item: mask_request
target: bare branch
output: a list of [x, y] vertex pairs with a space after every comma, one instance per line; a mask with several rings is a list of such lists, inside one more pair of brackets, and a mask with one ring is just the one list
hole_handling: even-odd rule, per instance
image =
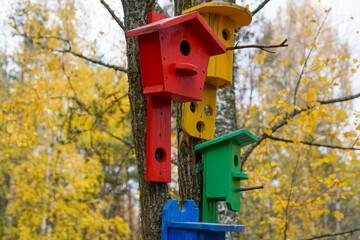
[[113, 18], [122, 29], [125, 33], [125, 26], [123, 22], [117, 17], [115, 13], [110, 7], [104, 0], [100, 0], [100, 1], [108, 11], [111, 15]]
[[355, 232], [360, 231], [360, 227], [352, 229], [346, 231], [340, 232], [331, 233], [316, 235], [308, 238], [300, 239], [297, 240], [310, 240], [323, 238], [337, 236], [347, 234], [351, 233], [349, 234], [351, 234]]
[[352, 100], [360, 97], [360, 93], [359, 93], [345, 97], [341, 98], [331, 99], [327, 100], [319, 101], [318, 102], [323, 105], [329, 104], [342, 102]]
[[63, 38], [59, 36], [53, 35], [47, 36], [39, 35], [35, 36], [31, 36], [31, 37], [26, 34], [22, 33], [14, 33], [13, 36], [21, 36], [26, 38], [37, 39], [54, 39], [62, 41], [67, 43], [70, 44], [70, 40], [68, 39]]
[[[303, 108], [298, 108], [294, 109], [291, 113], [287, 114], [278, 122], [272, 127], [269, 129], [273, 132], [271, 133], [275, 132], [282, 127], [288, 123], [288, 120], [302, 112], [313, 108], [317, 106], [315, 105], [311, 106], [307, 106]], [[258, 141], [248, 147], [248, 148], [243, 155], [242, 153], [241, 162], [241, 167], [242, 169], [247, 160], [250, 155], [259, 144], [270, 136], [265, 133], [263, 133], [259, 138], [258, 136]], [[352, 100], [360, 97], [360, 93], [340, 98], [318, 101], [321, 104], [319, 105], [323, 105], [341, 102]]]
[[127, 69], [120, 67], [111, 64], [105, 63], [97, 59], [93, 59], [83, 55], [84, 54], [77, 53], [69, 49], [62, 50], [52, 49], [47, 49], [57, 52], [65, 53], [69, 53], [75, 56], [83, 59], [98, 65], [104, 66], [105, 67], [114, 69], [121, 72], [127, 73]]
[[117, 136], [113, 134], [107, 130], [103, 128], [100, 128], [100, 130], [106, 133], [110, 136], [116, 139], [121, 141], [127, 145], [132, 148], [136, 147], [135, 146], [134, 144], [128, 141]]
[[260, 4], [253, 12], [252, 10], [252, 14], [253, 16], [263, 8], [270, 0], [266, 0]]
[[122, 72], [127, 73], [127, 69], [111, 64], [103, 62], [102, 61], [97, 59], [93, 59], [84, 55], [80, 53], [74, 52], [71, 47], [71, 43], [70, 40], [64, 39], [55, 36], [51, 36], [48, 38], [55, 38], [68, 43], [68, 49], [57, 49], [48, 47], [45, 45], [39, 42], [34, 42], [33, 39], [44, 39], [48, 37], [42, 36], [30, 36], [25, 33], [26, 34], [22, 33], [20, 34], [16, 34], [22, 36], [28, 39], [33, 43], [39, 45], [42, 49], [47, 50], [49, 50], [53, 52], [64, 53], [69, 53], [75, 56], [83, 59], [92, 63], [116, 70]]
[[251, 48], [258, 48], [264, 51], [275, 54], [275, 52], [266, 49], [271, 48], [287, 47], [288, 45], [287, 43], [286, 45], [287, 39], [285, 39], [282, 43], [278, 44], [261, 44], [257, 45], [255, 44], [251, 45], [247, 45], [237, 46], [237, 44], [233, 47], [229, 47], [226, 49], [227, 51], [232, 50], [238, 49]]
[[[312, 146], [323, 147], [335, 149], [348, 150], [352, 150], [359, 151], [360, 149], [360, 148], [349, 147], [335, 146], [336, 145], [322, 144], [305, 141], [298, 141], [299, 143]], [[290, 143], [294, 143], [294, 140], [280, 138], [272, 136], [269, 136], [270, 139], [277, 141], [285, 142]]]

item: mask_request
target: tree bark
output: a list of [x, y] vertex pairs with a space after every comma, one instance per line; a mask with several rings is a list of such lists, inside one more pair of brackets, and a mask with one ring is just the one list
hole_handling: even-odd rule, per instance
[[[137, 162], [138, 177], [140, 193], [140, 204], [141, 230], [142, 238], [152, 240], [161, 239], [161, 230], [162, 210], [169, 198], [167, 183], [153, 182], [149, 182], [145, 180], [146, 172], [146, 137], [146, 116], [147, 102], [146, 97], [143, 93], [141, 78], [138, 44], [136, 36], [133, 38], [126, 38], [127, 44], [128, 75], [129, 89], [129, 97], [132, 120], [131, 118], [132, 131], [135, 147], [135, 151]], [[122, 0], [124, 12], [124, 17], [125, 33], [130, 30], [148, 23], [148, 14], [152, 9], [154, 2], [146, 0]]]
[[[181, 124], [182, 117], [183, 111], [183, 103], [177, 103], [176, 108], [177, 135], [178, 145], [178, 173], [179, 193], [181, 201], [186, 200], [194, 200], [199, 208], [199, 220], [202, 220], [203, 178], [203, 172], [199, 168], [200, 164], [202, 164], [202, 154], [195, 152], [194, 147], [199, 144], [202, 143], [202, 139], [195, 138], [190, 136], [183, 131]], [[181, 15], [182, 10], [192, 7], [199, 4], [204, 1], [184, 0], [174, 0], [175, 10], [175, 15]]]

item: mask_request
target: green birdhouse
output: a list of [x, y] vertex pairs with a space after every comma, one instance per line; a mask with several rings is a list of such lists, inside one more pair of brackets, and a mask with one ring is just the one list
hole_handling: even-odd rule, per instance
[[204, 155], [204, 164], [203, 169], [204, 173], [203, 190], [203, 222], [208, 222], [217, 223], [218, 215], [218, 209], [217, 205], [218, 201], [226, 201], [227, 209], [234, 211], [240, 211], [241, 202], [241, 180], [248, 179], [248, 175], [241, 172], [241, 148], [257, 141], [257, 137], [245, 129], [242, 129], [195, 146], [195, 151], [201, 151]]

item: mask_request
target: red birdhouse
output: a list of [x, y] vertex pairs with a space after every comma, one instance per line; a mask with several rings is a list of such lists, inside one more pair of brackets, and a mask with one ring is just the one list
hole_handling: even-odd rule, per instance
[[208, 64], [210, 56], [220, 54], [226, 52], [226, 47], [202, 18], [197, 11], [177, 17], [171, 18], [155, 13], [150, 18], [157, 21], [129, 31], [127, 35], [129, 37], [138, 36], [141, 69], [143, 88], [143, 93], [163, 99], [167, 99], [180, 102], [195, 101], [201, 100]]
[[147, 122], [146, 181], [171, 182], [171, 100], [182, 102], [201, 100], [202, 92], [204, 85], [208, 63], [210, 56], [224, 53], [226, 49], [225, 46], [197, 12], [192, 13], [173, 18], [170, 18], [152, 11], [149, 16], [149, 24], [143, 26], [128, 32], [128, 37], [138, 36], [143, 89], [144, 94], [148, 94], [147, 101]]

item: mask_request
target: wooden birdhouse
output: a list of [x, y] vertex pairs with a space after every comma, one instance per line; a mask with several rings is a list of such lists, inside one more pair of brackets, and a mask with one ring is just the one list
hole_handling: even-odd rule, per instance
[[227, 209], [234, 211], [240, 211], [241, 187], [241, 180], [244, 180], [248, 178], [247, 174], [241, 172], [241, 148], [257, 141], [257, 137], [245, 129], [242, 129], [237, 131], [195, 146], [195, 150], [204, 153], [204, 164], [203, 169], [204, 173], [203, 190], [203, 221], [216, 223], [218, 214], [217, 203], [219, 201], [226, 201]]
[[192, 13], [173, 18], [169, 18], [156, 12], [151, 12], [149, 16], [149, 24], [143, 26], [132, 30], [128, 32], [128, 37], [138, 36], [141, 69], [143, 88], [144, 94], [148, 94], [147, 99], [147, 126], [146, 167], [146, 181], [171, 182], [171, 100], [183, 102], [196, 100], [200, 100], [204, 86], [207, 67], [210, 56], [225, 52], [225, 46], [197, 12]]
[[[234, 47], [234, 30], [250, 24], [252, 20], [252, 14], [248, 9], [232, 3], [222, 2], [207, 2], [191, 8], [184, 10], [182, 14], [185, 14], [196, 11], [201, 15], [211, 28], [227, 47]], [[231, 86], [232, 78], [233, 51], [227, 51], [223, 54], [219, 55], [210, 58], [208, 69], [206, 82], [219, 88]]]
[[244, 232], [245, 230], [244, 225], [234, 225], [218, 224], [199, 222], [199, 210], [196, 204], [193, 200], [183, 200], [184, 206], [180, 211], [178, 206], [179, 200], [170, 199], [166, 204], [163, 210], [162, 217], [162, 221], [161, 240], [166, 240], [225, 240], [225, 236], [226, 232]]
[[194, 12], [173, 18], [165, 18], [129, 31], [127, 35], [129, 37], [138, 36], [140, 59], [143, 88], [144, 94], [148, 94], [156, 97], [180, 102], [195, 101], [201, 100], [209, 60], [210, 56], [224, 53], [226, 49], [225, 46], [218, 37], [197, 12]]
[[[215, 127], [216, 97], [217, 88], [231, 87], [232, 81], [233, 51], [226, 51], [226, 53], [211, 57], [209, 63], [202, 101], [190, 103], [185, 103], [183, 112], [182, 127], [185, 132], [191, 136], [198, 138], [209, 140], [214, 137]], [[195, 11], [199, 12], [203, 18], [222, 41], [226, 47], [234, 47], [234, 30], [247, 25], [252, 21], [252, 13], [247, 9], [232, 3], [218, 2], [208, 2], [183, 11], [183, 13], [187, 13]]]

